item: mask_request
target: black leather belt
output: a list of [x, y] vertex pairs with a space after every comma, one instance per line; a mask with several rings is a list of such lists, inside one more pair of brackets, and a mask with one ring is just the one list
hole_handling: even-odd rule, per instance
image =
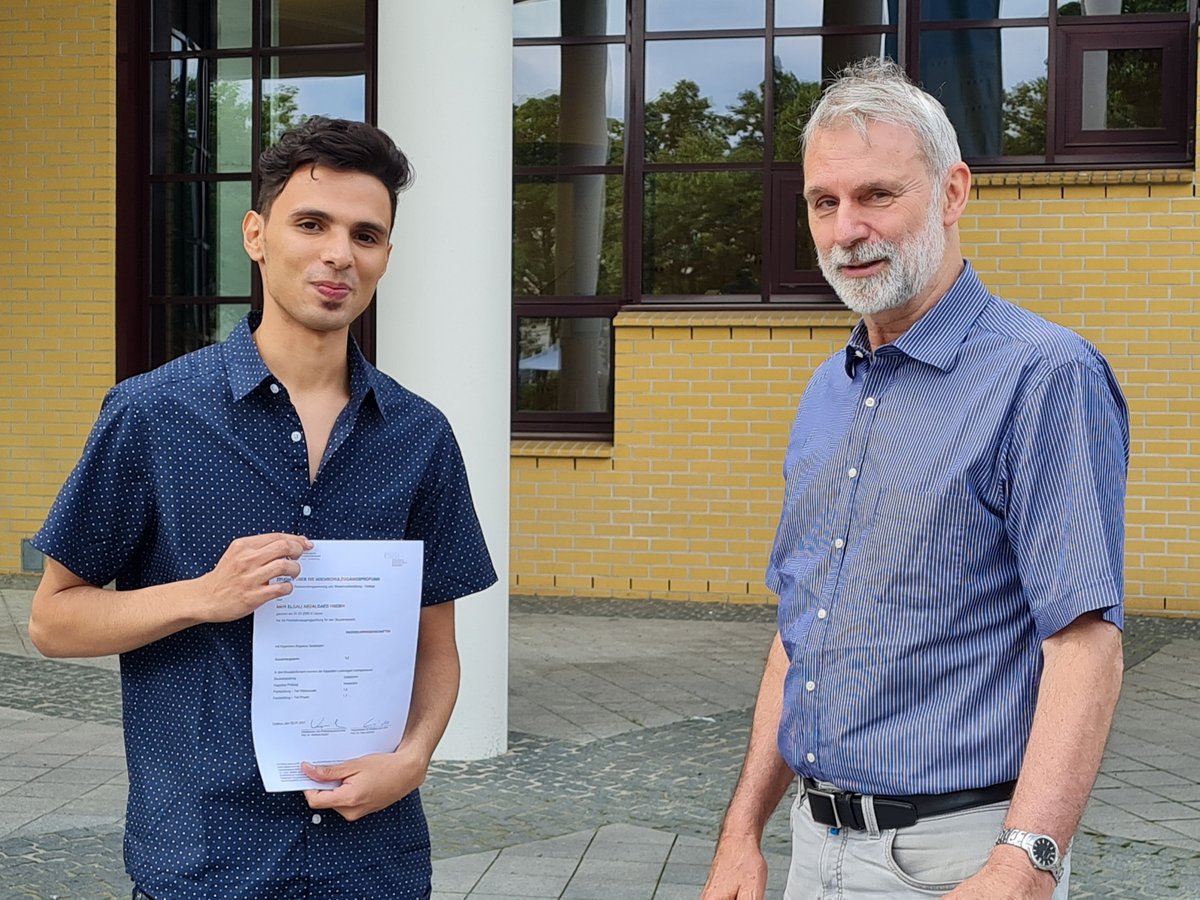
[[[942, 794], [916, 795], [900, 797], [872, 796], [869, 800], [873, 807], [879, 829], [890, 829], [911, 826], [923, 818], [1000, 802], [1011, 798], [1016, 782], [1012, 781], [983, 788]], [[803, 777], [802, 781], [814, 821], [835, 828], [847, 827], [857, 830], [867, 830], [863, 808], [864, 794], [822, 790], [813, 779]]]

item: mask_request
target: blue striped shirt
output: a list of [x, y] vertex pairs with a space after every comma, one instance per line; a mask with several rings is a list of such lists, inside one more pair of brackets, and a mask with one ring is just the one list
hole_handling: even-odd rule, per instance
[[779, 597], [779, 630], [789, 661], [779, 735], [780, 754], [796, 772], [857, 792], [886, 795], [950, 792], [1016, 779], [1030, 730], [1042, 666], [1040, 643], [1087, 611], [1099, 610], [1119, 628], [1123, 623], [1123, 509], [1128, 450], [1127, 408], [1113, 373], [1097, 350], [1079, 336], [989, 294], [968, 263], [950, 291], [896, 341], [872, 352], [861, 322], [846, 347], [816, 370], [800, 402], [786, 455], [784, 503], [766, 580]]

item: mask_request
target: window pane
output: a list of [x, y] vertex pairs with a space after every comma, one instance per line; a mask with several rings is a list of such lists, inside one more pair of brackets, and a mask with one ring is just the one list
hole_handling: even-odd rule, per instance
[[1049, 0], [922, 0], [921, 15], [925, 21], [940, 20], [998, 19], [1007, 18], [1036, 18], [1048, 16]]
[[513, 64], [514, 160], [515, 165], [620, 165], [623, 159], [624, 81], [624, 45], [595, 44], [558, 47], [515, 47]]
[[288, 46], [363, 43], [365, 39], [365, 0], [272, 0], [269, 6], [267, 22], [270, 46]]
[[701, 295], [760, 293], [761, 278], [762, 176], [757, 172], [715, 172], [657, 173], [646, 176], [643, 264], [643, 293]]
[[270, 61], [270, 72], [263, 79], [263, 107], [262, 111], [264, 143], [269, 146], [285, 131], [313, 115], [317, 115], [361, 121], [365, 121], [365, 62], [362, 52], [331, 54], [304, 54], [273, 57]]
[[1161, 48], [1086, 50], [1082, 55], [1083, 95], [1082, 112], [1084, 129], [1120, 129], [1161, 128], [1163, 124], [1163, 52]]
[[159, 173], [249, 172], [251, 168], [251, 75], [249, 59], [185, 59], [153, 62], [153, 135], [152, 172]]
[[776, 27], [803, 27], [845, 25], [867, 25], [890, 24], [896, 21], [897, 0], [776, 0]]
[[514, 186], [513, 251], [513, 292], [522, 296], [616, 296], [621, 294], [623, 209], [622, 178], [616, 175], [576, 175], [557, 178], [518, 178]]
[[159, 304], [151, 307], [151, 347], [152, 365], [157, 366], [190, 352], [225, 339], [250, 309], [249, 304]]
[[648, 162], [756, 161], [762, 158], [762, 99], [764, 44], [760, 39], [653, 41], [646, 45], [645, 155]]
[[518, 321], [519, 344], [517, 409], [521, 412], [549, 411], [572, 412], [610, 412], [612, 408], [611, 359], [611, 321], [606, 318], [580, 317], [576, 318], [522, 317]]
[[625, 32], [625, 0], [553, 0], [513, 0], [513, 24], [514, 38], [608, 35], [619, 35]]
[[151, 191], [152, 293], [157, 296], [247, 296], [250, 292], [250, 262], [242, 246], [241, 222], [250, 206], [250, 182], [190, 182], [153, 185]]
[[782, 37], [775, 40], [775, 152], [776, 160], [801, 161], [801, 133], [809, 117], [812, 105], [820, 95], [822, 74], [841, 70], [854, 61], [870, 56], [895, 56], [895, 37], [891, 35], [869, 34], [861, 35]]
[[765, 23], [765, 0], [646, 0], [646, 31], [664, 31], [741, 28], [763, 28]]
[[1047, 28], [1005, 28], [923, 32], [921, 39], [921, 82], [944, 106], [956, 129], [964, 158], [1046, 154]]
[[252, 43], [252, 4], [241, 0], [160, 0], [151, 4], [153, 20], [152, 49], [156, 51], [182, 51], [249, 47]]
[[1058, 4], [1059, 16], [1103, 15], [1157, 13], [1187, 13], [1187, 0], [1081, 0], [1069, 0]]

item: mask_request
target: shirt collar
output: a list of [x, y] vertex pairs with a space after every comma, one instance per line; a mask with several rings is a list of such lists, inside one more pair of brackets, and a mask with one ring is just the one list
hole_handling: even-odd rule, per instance
[[[240, 401], [265, 382], [274, 377], [263, 360], [253, 337], [253, 332], [261, 322], [262, 314], [260, 310], [252, 310], [238, 324], [223, 343], [224, 357], [230, 385], [235, 401]], [[366, 360], [354, 339], [350, 336], [347, 353], [350, 387], [350, 404], [356, 407], [370, 396], [381, 414], [386, 418], [379, 396], [381, 373]]]
[[[969, 330], [992, 297], [968, 262], [964, 261], [963, 270], [945, 295], [890, 346], [910, 357], [945, 371], [952, 368]], [[860, 321], [853, 330], [845, 350], [845, 372], [852, 378], [859, 361], [871, 351], [865, 322]]]

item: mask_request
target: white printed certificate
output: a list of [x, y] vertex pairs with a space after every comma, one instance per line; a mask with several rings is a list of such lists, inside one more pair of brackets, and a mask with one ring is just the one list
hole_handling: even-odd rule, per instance
[[293, 592], [255, 610], [253, 633], [252, 730], [258, 766], [266, 790], [273, 792], [332, 787], [329, 783], [314, 782], [302, 773], [300, 762], [328, 765], [371, 753], [394, 751], [402, 738], [411, 700], [422, 585], [423, 545], [421, 541], [314, 541], [314, 547], [299, 558], [300, 574], [293, 579]]

